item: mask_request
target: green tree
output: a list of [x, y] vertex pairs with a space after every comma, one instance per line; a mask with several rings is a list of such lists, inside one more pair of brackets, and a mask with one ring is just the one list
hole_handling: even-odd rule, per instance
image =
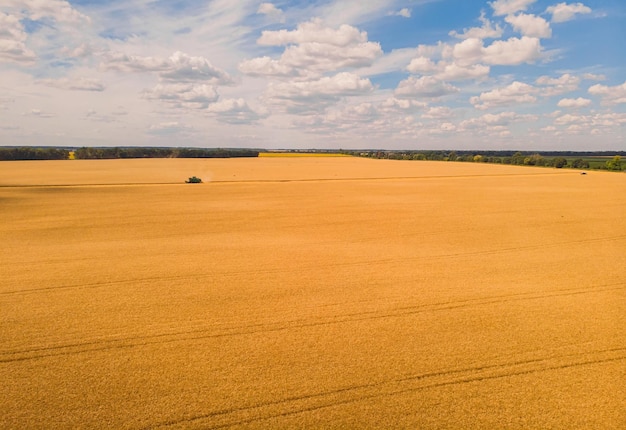
[[558, 157], [553, 160], [553, 167], [558, 168], [562, 168], [567, 166], [567, 159], [566, 159], [562, 157]]
[[621, 156], [619, 155], [615, 155], [612, 160], [607, 161], [606, 164], [607, 169], [613, 171], [621, 171], [622, 169], [621, 160]]
[[581, 158], [579, 158], [574, 160], [573, 160], [571, 164], [571, 167], [576, 168], [589, 168], [590, 166], [589, 162]]

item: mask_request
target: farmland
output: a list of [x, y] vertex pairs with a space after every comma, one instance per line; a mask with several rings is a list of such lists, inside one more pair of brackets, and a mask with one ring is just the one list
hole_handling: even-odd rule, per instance
[[[263, 157], [244, 159], [177, 159], [18, 161], [0, 164], [0, 428], [579, 428], [622, 429], [626, 419], [626, 175], [593, 171], [584, 176], [574, 170], [468, 163], [409, 162], [346, 157]], [[184, 184], [193, 175], [202, 178], [203, 184]]]

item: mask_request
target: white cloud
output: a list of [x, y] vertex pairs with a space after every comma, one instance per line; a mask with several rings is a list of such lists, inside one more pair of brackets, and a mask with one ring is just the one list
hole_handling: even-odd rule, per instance
[[200, 81], [215, 84], [220, 84], [224, 85], [233, 83], [233, 79], [224, 71], [212, 65], [206, 58], [200, 57], [193, 57], [181, 52], [175, 52], [169, 59], [170, 67], [159, 74], [162, 79], [178, 82], [191, 82]]
[[505, 41], [496, 41], [484, 49], [484, 62], [488, 64], [497, 65], [518, 65], [524, 63], [532, 63], [541, 57], [541, 47], [539, 39], [524, 36], [520, 39], [516, 38], [511, 38]]
[[458, 64], [466, 66], [479, 63], [483, 63], [493, 65], [517, 65], [525, 63], [532, 63], [541, 58], [542, 52], [542, 48], [539, 39], [523, 36], [521, 39], [513, 37], [506, 40], [499, 40], [495, 41], [490, 45], [484, 48], [482, 40], [474, 38], [469, 38], [455, 45], [452, 51], [452, 55]]
[[418, 74], [419, 73], [424, 74], [428, 73], [432, 73], [438, 71], [439, 69], [436, 63], [429, 58], [421, 56], [411, 60], [410, 64], [407, 66], [407, 70], [412, 73]]
[[143, 92], [143, 97], [150, 100], [156, 100], [170, 104], [176, 107], [181, 107], [201, 109], [208, 107], [209, 104], [217, 101], [219, 97], [214, 87], [206, 84], [197, 85], [191, 84], [179, 83], [177, 84], [158, 84], [152, 89]]
[[503, 29], [497, 24], [493, 25], [493, 24], [490, 20], [486, 18], [483, 11], [479, 19], [483, 25], [480, 27], [475, 27], [467, 29], [464, 29], [463, 33], [458, 33], [455, 31], [451, 31], [448, 35], [461, 39], [466, 39], [470, 38], [479, 39], [485, 39], [490, 38], [495, 39], [501, 37], [503, 33]]
[[286, 48], [280, 59], [280, 63], [288, 66], [307, 70], [318, 71], [331, 71], [349, 67], [362, 67], [370, 65], [378, 56], [382, 55], [382, 49], [378, 43], [369, 42], [346, 46], [340, 46], [329, 44], [313, 42], [309, 42], [294, 46], [290, 46]]
[[147, 131], [149, 134], [158, 135], [169, 135], [176, 134], [185, 133], [192, 130], [192, 128], [177, 121], [170, 121], [168, 122], [163, 122], [155, 124], [150, 125]]
[[160, 78], [164, 80], [176, 82], [206, 82], [212, 84], [218, 84], [225, 85], [232, 84], [233, 80], [228, 73], [212, 65], [206, 58], [200, 57], [193, 57], [178, 51], [167, 59], [156, 57], [147, 57], [128, 55], [121, 53], [107, 53], [101, 66], [105, 70], [113, 70], [125, 72], [157, 72]]
[[295, 30], [263, 31], [257, 43], [264, 46], [277, 46], [308, 43], [318, 43], [339, 46], [345, 46], [367, 42], [367, 33], [349, 25], [344, 24], [335, 29], [325, 26], [320, 18], [315, 18], [310, 21], [299, 24]]
[[568, 4], [566, 3], [560, 3], [556, 5], [548, 7], [545, 12], [552, 14], [552, 22], [559, 23], [569, 21], [573, 19], [576, 14], [588, 14], [592, 12], [590, 8], [581, 3]]
[[242, 98], [236, 99], [225, 99], [213, 104], [208, 107], [207, 112], [214, 114], [219, 121], [231, 124], [249, 124], [257, 121], [262, 118], [267, 117], [269, 113], [267, 110], [258, 110], [252, 109], [246, 101]]
[[346, 72], [342, 72], [331, 77], [323, 77], [317, 80], [300, 82], [296, 81], [274, 84], [270, 84], [265, 94], [266, 98], [272, 103], [278, 106], [282, 106], [288, 111], [294, 113], [314, 112], [319, 111], [338, 101], [343, 97], [364, 95], [373, 91], [374, 87], [369, 79], [359, 77], [358, 75]]
[[470, 99], [470, 103], [476, 108], [482, 110], [497, 107], [515, 105], [523, 103], [533, 103], [537, 101], [537, 98], [533, 95], [538, 91], [535, 87], [521, 82], [515, 81], [506, 87], [495, 89], [491, 91], [482, 93], [478, 96], [475, 96]]
[[239, 65], [239, 71], [247, 75], [254, 76], [265, 76], [288, 77], [298, 76], [298, 72], [292, 67], [284, 64], [267, 56], [264, 56], [242, 61]]
[[507, 112], [503, 112], [496, 114], [485, 114], [479, 117], [469, 119], [461, 122], [460, 127], [463, 129], [480, 129], [485, 127], [503, 131], [500, 127], [504, 127], [516, 122], [536, 121], [538, 118], [534, 115], [524, 115], [509, 111]]
[[427, 103], [415, 100], [409, 99], [402, 99], [391, 97], [380, 103], [381, 110], [386, 111], [416, 111], [424, 109], [427, 105]]
[[496, 1], [489, 2], [494, 12], [494, 16], [499, 16], [512, 14], [520, 11], [524, 11], [532, 4], [537, 0], [496, 0]]
[[586, 117], [578, 115], [566, 114], [555, 119], [554, 123], [558, 125], [564, 125], [576, 123], [579, 123], [583, 121], [586, 121]]
[[506, 16], [505, 21], [513, 26], [513, 28], [524, 36], [540, 38], [549, 38], [552, 36], [552, 32], [549, 23], [543, 18], [530, 14], [518, 13], [520, 14]]
[[536, 79], [536, 84], [546, 87], [542, 89], [542, 95], [547, 96], [552, 96], [566, 93], [576, 91], [580, 83], [580, 78], [579, 78], [568, 73], [566, 73], [558, 78], [553, 78], [546, 76], [542, 76]]
[[451, 81], [456, 81], [470, 79], [477, 80], [482, 79], [488, 76], [490, 71], [490, 67], [481, 64], [477, 64], [470, 66], [461, 66], [455, 63], [447, 64], [444, 63], [442, 69], [434, 76], [440, 80]]
[[82, 22], [90, 23], [91, 19], [71, 6], [70, 2], [63, 0], [3, 0], [4, 6], [12, 7], [18, 9], [31, 20], [37, 21], [46, 18], [51, 18], [59, 22], [74, 24], [84, 23]]
[[601, 74], [586, 73], [582, 75], [583, 79], [597, 81], [602, 81], [606, 80], [606, 76]]
[[80, 45], [72, 49], [66, 47], [62, 48], [60, 52], [65, 56], [71, 58], [85, 58], [90, 56], [94, 54], [95, 52], [94, 48], [88, 43], [81, 43]]
[[282, 10], [271, 3], [261, 3], [258, 8], [257, 13], [270, 17], [275, 20], [282, 22], [284, 21], [284, 15]]
[[591, 104], [591, 100], [579, 97], [575, 99], [567, 98], [562, 99], [558, 102], [557, 106], [564, 108], [580, 108], [589, 106]]
[[18, 16], [7, 14], [0, 12], [0, 61], [12, 62], [25, 65], [33, 64], [36, 57], [35, 53], [26, 46], [27, 35], [22, 25]]
[[109, 123], [117, 121], [118, 119], [111, 115], [103, 115], [98, 113], [97, 111], [93, 109], [89, 109], [85, 114], [85, 118], [91, 121], [101, 122], [105, 123]]
[[438, 79], [444, 81], [456, 81], [468, 79], [482, 79], [489, 75], [490, 67], [479, 64], [463, 66], [456, 63], [450, 63], [442, 60], [437, 63], [426, 57], [421, 56], [413, 59], [407, 67], [408, 72], [419, 74], [429, 74], [434, 76]]
[[68, 90], [89, 91], [104, 91], [106, 87], [99, 79], [82, 77], [78, 78], [42, 79], [37, 81], [37, 82], [47, 86]]
[[259, 76], [265, 74], [271, 76], [308, 75], [348, 68], [371, 66], [374, 60], [382, 55], [381, 44], [367, 41], [367, 33], [348, 25], [342, 25], [335, 29], [325, 26], [319, 18], [300, 24], [295, 30], [263, 31], [262, 35], [257, 42], [264, 46], [287, 46], [278, 61], [265, 57], [245, 61], [239, 66], [242, 72]]
[[447, 95], [453, 94], [460, 91], [457, 87], [431, 76], [415, 77], [412, 76], [400, 82], [395, 91], [395, 95], [398, 97], [411, 97], [434, 98], [438, 98]]
[[588, 92], [593, 95], [602, 96], [602, 104], [610, 105], [621, 104], [626, 103], [626, 80], [623, 84], [614, 86], [607, 86], [599, 84], [594, 85], [589, 88]]
[[410, 18], [411, 16], [411, 10], [407, 8], [402, 8], [400, 10], [388, 13], [389, 16], [400, 16], [406, 18]]
[[445, 106], [435, 106], [428, 109], [422, 116], [422, 118], [431, 119], [448, 119], [453, 116], [453, 112], [449, 107]]

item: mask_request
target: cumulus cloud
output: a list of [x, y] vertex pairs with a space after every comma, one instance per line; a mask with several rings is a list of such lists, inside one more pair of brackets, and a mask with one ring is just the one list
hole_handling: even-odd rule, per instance
[[22, 25], [18, 16], [7, 14], [0, 11], [0, 61], [11, 62], [26, 65], [33, 64], [36, 57], [35, 53], [26, 46], [27, 35]]
[[104, 91], [106, 87], [100, 80], [93, 78], [86, 78], [82, 77], [80, 78], [72, 79], [68, 78], [52, 79], [42, 79], [36, 82], [49, 86], [67, 90], [90, 91]]
[[447, 95], [453, 94], [460, 91], [458, 88], [448, 83], [431, 76], [415, 77], [412, 76], [400, 82], [394, 93], [396, 97], [405, 97], [438, 98]]
[[540, 38], [549, 38], [552, 36], [552, 32], [549, 23], [541, 17], [529, 14], [520, 13], [516, 15], [508, 15], [505, 19], [506, 22], [512, 25], [515, 30], [519, 32], [524, 36]]
[[261, 3], [258, 8], [257, 13], [270, 17], [275, 20], [280, 22], [284, 21], [284, 15], [282, 10], [271, 3]]
[[580, 14], [588, 14], [592, 12], [591, 8], [588, 7], [581, 3], [575, 3], [571, 4], [563, 3], [556, 4], [558, 5], [551, 6], [546, 9], [546, 12], [552, 14], [552, 22], [559, 23], [569, 21], [574, 19], [575, 15]]
[[422, 118], [429, 119], [448, 119], [452, 117], [453, 113], [451, 109], [446, 106], [435, 106], [428, 109], [422, 116]]
[[552, 96], [574, 91], [577, 90], [581, 79], [568, 73], [566, 73], [557, 78], [552, 78], [548, 76], [542, 76], [536, 79], [536, 84], [545, 87], [542, 90], [542, 94], [546, 96]]
[[494, 25], [490, 20], [486, 18], [483, 11], [479, 19], [483, 25], [480, 27], [473, 27], [468, 29], [464, 29], [463, 33], [458, 33], [455, 31], [451, 31], [449, 35], [456, 38], [463, 39], [473, 38], [476, 39], [485, 39], [490, 38], [495, 39], [501, 37], [503, 33], [503, 29], [497, 24]]
[[495, 41], [489, 46], [485, 47], [482, 40], [474, 38], [469, 38], [455, 45], [452, 51], [452, 55], [457, 63], [465, 66], [479, 63], [483, 63], [491, 65], [517, 65], [525, 63], [532, 63], [541, 58], [542, 52], [542, 47], [538, 38], [524, 36], [520, 38], [513, 37], [506, 40], [499, 40]]
[[586, 73], [582, 75], [583, 79], [597, 81], [602, 81], [606, 80], [606, 76], [601, 74]]
[[274, 84], [270, 84], [264, 96], [271, 102], [280, 105], [285, 106], [288, 111], [294, 113], [313, 112], [321, 110], [341, 99], [342, 97], [363, 95], [375, 90], [370, 80], [348, 72], [343, 72], [331, 77], [323, 77], [317, 80], [307, 81], [296, 81]]
[[381, 103], [380, 109], [384, 111], [416, 111], [421, 110], [428, 106], [426, 102], [409, 99], [401, 99], [394, 97], [390, 97]]
[[609, 86], [598, 84], [592, 86], [587, 90], [590, 94], [602, 97], [602, 103], [607, 105], [611, 105], [620, 104], [626, 103], [626, 80], [623, 84], [614, 86]]
[[263, 31], [257, 43], [264, 46], [279, 46], [295, 44], [312, 43], [318, 43], [339, 46], [346, 46], [358, 43], [363, 43], [367, 42], [367, 33], [349, 25], [344, 24], [335, 29], [325, 26], [320, 18], [315, 18], [310, 21], [299, 24], [295, 30]]
[[367, 41], [367, 33], [349, 25], [342, 25], [337, 28], [331, 28], [324, 25], [320, 19], [315, 19], [299, 24], [295, 30], [264, 31], [258, 40], [258, 44], [265, 46], [287, 46], [278, 60], [268, 60], [266, 56], [261, 59], [253, 59], [242, 63], [242, 72], [260, 75], [267, 71], [270, 76], [283, 76], [293, 74], [295, 68], [298, 75], [306, 75], [310, 72], [319, 73], [338, 70], [339, 69], [369, 66], [377, 58], [382, 55], [381, 44]]
[[168, 58], [135, 56], [122, 53], [107, 53], [101, 66], [105, 70], [114, 70], [124, 72], [154, 72], [158, 73], [160, 78], [167, 81], [182, 82], [206, 82], [212, 84], [228, 85], [233, 83], [233, 79], [223, 70], [212, 65], [210, 61], [203, 57], [194, 57], [178, 51]]
[[298, 71], [292, 67], [282, 63], [267, 56], [264, 56], [242, 61], [239, 65], [239, 71], [250, 76], [264, 76], [287, 77], [298, 76]]
[[213, 86], [204, 84], [199, 85], [179, 83], [177, 84], [158, 84], [153, 89], [144, 91], [142, 94], [144, 98], [151, 100], [155, 100], [171, 104], [177, 107], [182, 107], [200, 109], [206, 108], [209, 104], [217, 101], [219, 96]]
[[422, 56], [413, 59], [407, 67], [408, 72], [419, 74], [427, 74], [432, 75], [438, 79], [444, 81], [456, 81], [470, 79], [481, 79], [489, 75], [490, 69], [488, 66], [477, 64], [464, 66], [453, 62], [441, 61], [437, 63], [428, 58]]
[[485, 114], [479, 117], [469, 119], [461, 122], [460, 127], [464, 129], [491, 127], [491, 128], [508, 126], [512, 123], [517, 122], [534, 121], [538, 119], [536, 115], [523, 115], [510, 111], [494, 114]]
[[533, 95], [538, 91], [535, 87], [521, 82], [515, 81], [506, 87], [495, 89], [491, 91], [482, 93], [478, 96], [475, 96], [470, 99], [470, 103], [477, 109], [484, 110], [491, 108], [526, 103], [533, 103], [537, 101], [537, 98]]
[[494, 12], [492, 13], [496, 16], [499, 16], [512, 14], [520, 11], [524, 11], [532, 4], [536, 2], [536, 0], [497, 0], [495, 1], [489, 2]]
[[579, 108], [586, 107], [590, 105], [591, 105], [591, 100], [580, 97], [575, 99], [569, 98], [565, 98], [560, 100], [557, 105], [560, 107], [565, 108]]
[[219, 121], [231, 124], [246, 124], [253, 123], [262, 118], [267, 117], [269, 113], [267, 110], [255, 109], [251, 108], [247, 102], [242, 98], [236, 99], [225, 99], [213, 104], [208, 107], [207, 112], [214, 114], [216, 118]]

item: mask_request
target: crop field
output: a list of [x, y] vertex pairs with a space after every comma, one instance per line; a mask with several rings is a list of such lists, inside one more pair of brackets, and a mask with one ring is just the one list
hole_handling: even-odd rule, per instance
[[[270, 157], [239, 159], [68, 160], [0, 163], [0, 429], [102, 428], [113, 429], [321, 428], [506, 429], [624, 429], [626, 418], [626, 174], [510, 166], [475, 163], [411, 162], [344, 157]], [[184, 184], [193, 175], [203, 178], [203, 184]]]

